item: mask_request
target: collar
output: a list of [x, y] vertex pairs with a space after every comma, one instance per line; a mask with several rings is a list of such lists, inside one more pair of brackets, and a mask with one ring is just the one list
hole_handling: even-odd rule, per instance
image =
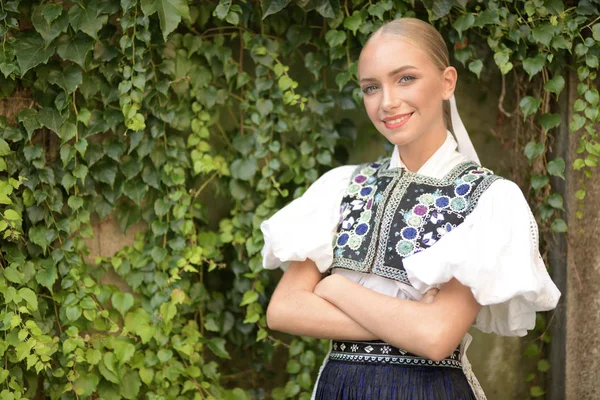
[[[451, 133], [447, 130], [447, 137], [445, 141], [417, 172], [417, 174], [440, 179], [446, 175], [452, 168], [462, 162], [467, 161], [467, 158], [456, 150], [458, 146], [454, 138]], [[402, 168], [406, 169], [406, 165], [402, 162], [397, 145], [395, 146], [390, 163], [389, 168]]]

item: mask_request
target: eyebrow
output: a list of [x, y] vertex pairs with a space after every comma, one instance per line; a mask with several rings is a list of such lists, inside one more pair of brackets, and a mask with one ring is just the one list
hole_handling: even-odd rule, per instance
[[[411, 65], [405, 65], [396, 69], [395, 69], [388, 74], [389, 77], [391, 77], [405, 70], [410, 69], [412, 69], [417, 68]], [[364, 78], [359, 80], [361, 81], [359, 82], [370, 82], [377, 81], [377, 79], [373, 78]]]

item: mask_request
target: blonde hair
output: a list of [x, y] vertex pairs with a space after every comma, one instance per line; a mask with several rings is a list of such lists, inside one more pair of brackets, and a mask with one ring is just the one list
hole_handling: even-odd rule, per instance
[[[398, 36], [410, 43], [414, 46], [423, 50], [438, 70], [443, 71], [450, 66], [448, 49], [441, 34], [431, 25], [424, 21], [414, 18], [398, 18], [384, 24], [371, 35], [366, 42], [365, 46], [374, 38], [383, 35], [391, 35]], [[445, 100], [442, 105], [446, 127], [452, 132], [452, 127], [449, 101]]]

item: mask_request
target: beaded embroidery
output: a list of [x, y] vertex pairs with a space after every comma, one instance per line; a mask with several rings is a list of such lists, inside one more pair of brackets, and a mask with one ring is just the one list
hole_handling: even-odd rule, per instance
[[382, 162], [362, 165], [357, 168], [345, 193], [340, 208], [340, 219], [334, 241], [334, 260], [330, 268], [339, 267], [364, 272], [370, 272], [409, 284], [403, 265], [403, 259], [431, 247], [446, 234], [456, 228], [474, 208], [480, 196], [491, 183], [500, 178], [487, 169], [472, 162], [465, 162], [455, 166], [442, 180], [413, 173], [402, 168], [388, 169], [390, 158]]

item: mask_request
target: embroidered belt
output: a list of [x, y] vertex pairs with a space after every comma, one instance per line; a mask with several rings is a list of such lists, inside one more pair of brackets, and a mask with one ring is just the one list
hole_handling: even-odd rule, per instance
[[332, 349], [328, 359], [350, 362], [373, 364], [393, 364], [418, 366], [449, 367], [462, 369], [462, 365], [460, 359], [460, 346], [456, 349], [446, 358], [438, 362], [412, 354], [406, 351], [388, 344], [383, 341], [334, 341], [332, 343]]

